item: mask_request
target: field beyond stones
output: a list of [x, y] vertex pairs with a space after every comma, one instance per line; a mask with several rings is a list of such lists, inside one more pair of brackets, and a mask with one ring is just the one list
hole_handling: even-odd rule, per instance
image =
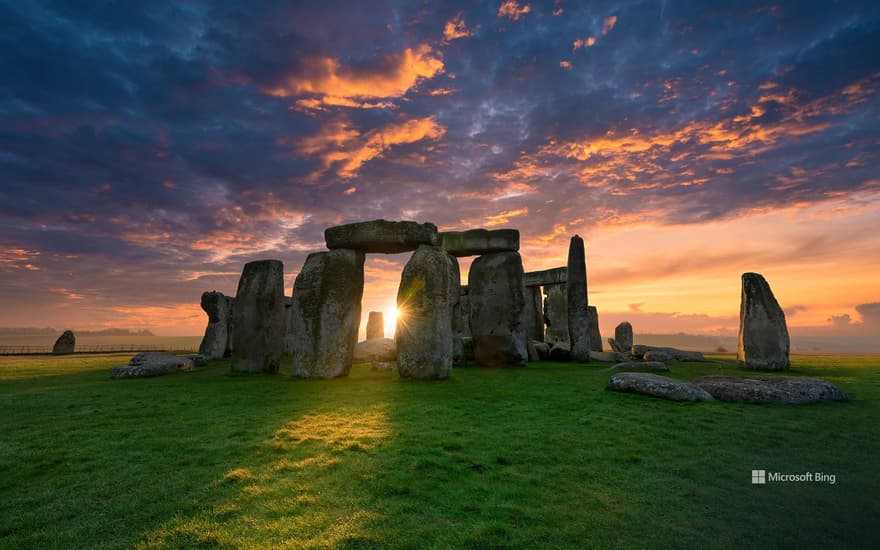
[[[534, 363], [523, 369], [454, 368], [452, 380], [440, 382], [413, 381], [356, 364], [349, 379], [299, 380], [283, 375], [229, 376], [227, 359], [191, 371], [153, 379], [109, 380], [109, 367], [125, 364], [130, 356], [0, 357], [0, 548], [144, 547], [351, 548], [666, 547], [877, 547], [880, 542], [880, 431], [880, 356], [793, 356], [791, 375], [819, 376], [840, 385], [851, 401], [800, 406], [673, 402], [605, 391], [608, 364]], [[707, 363], [672, 363], [670, 376], [684, 380], [707, 374], [740, 374], [728, 354]], [[836, 483], [750, 483], [753, 469], [787, 473], [819, 472], [836, 475]]]

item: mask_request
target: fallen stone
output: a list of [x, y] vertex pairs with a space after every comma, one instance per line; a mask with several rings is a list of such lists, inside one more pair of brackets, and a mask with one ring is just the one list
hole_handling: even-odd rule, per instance
[[190, 354], [181, 356], [182, 357], [189, 359], [193, 362], [193, 365], [197, 367], [200, 366], [204, 366], [208, 364], [208, 359], [204, 355], [200, 354]]
[[587, 273], [586, 268], [584, 242], [578, 235], [574, 235], [570, 241], [568, 260], [568, 278], [566, 286], [567, 292], [568, 320], [569, 339], [571, 350], [571, 360], [577, 362], [589, 362], [591, 349], [590, 340], [590, 329], [588, 309]]
[[355, 363], [360, 363], [372, 361], [396, 361], [397, 355], [397, 347], [394, 339], [386, 338], [375, 338], [359, 342], [355, 347], [352, 361]]
[[596, 306], [588, 306], [589, 331], [590, 333], [590, 344], [591, 352], [603, 352], [602, 340], [599, 327], [598, 312]]
[[591, 351], [591, 360], [602, 362], [610, 362], [619, 363], [624, 362], [628, 360], [628, 355], [623, 353], [617, 352], [599, 352]]
[[756, 273], [743, 273], [742, 278], [742, 288], [737, 359], [743, 368], [754, 370], [772, 371], [787, 370], [791, 367], [789, 358], [790, 342], [784, 312], [778, 303], [764, 277]]
[[625, 349], [619, 344], [615, 338], [608, 338], [608, 342], [610, 347], [611, 347], [612, 351], [620, 353], [629, 353], [630, 350]]
[[518, 230], [512, 229], [489, 230], [485, 229], [474, 229], [460, 232], [443, 232], [439, 234], [442, 248], [448, 253], [456, 257], [474, 256], [497, 252], [517, 252], [519, 248], [520, 235]]
[[331, 378], [349, 375], [359, 328], [364, 279], [363, 273], [365, 257], [362, 252], [346, 249], [337, 249], [325, 252], [312, 253], [307, 258], [294, 283], [292, 312], [293, 358], [293, 376], [305, 378]]
[[239, 282], [232, 313], [233, 336], [234, 340], [231, 367], [231, 372], [255, 372], [274, 373], [278, 371], [284, 345], [285, 325], [284, 311], [283, 263], [277, 260], [263, 260], [250, 262], [245, 265]]
[[615, 340], [619, 349], [614, 350], [626, 353], [632, 349], [633, 345], [633, 332], [632, 325], [628, 322], [624, 321], [616, 326], [614, 340]]
[[528, 359], [529, 362], [536, 362], [540, 360], [537, 350], [536, 346], [534, 341], [530, 341], [527, 343]]
[[642, 372], [665, 371], [669, 370], [667, 366], [662, 362], [654, 361], [645, 361], [643, 362], [623, 362], [610, 367], [610, 370], [618, 372]]
[[550, 348], [549, 355], [549, 359], [553, 361], [562, 362], [567, 362], [571, 361], [571, 351], [566, 343], [560, 342]]
[[163, 352], [142, 352], [131, 358], [128, 365], [115, 367], [111, 371], [110, 378], [151, 377], [193, 369], [193, 363], [191, 359]]
[[198, 351], [209, 360], [218, 359], [224, 357], [228, 346], [229, 332], [229, 327], [231, 323], [232, 309], [232, 300], [228, 300], [223, 293], [215, 291], [202, 293], [199, 304], [208, 317], [208, 323]]
[[373, 311], [369, 313], [366, 329], [366, 336], [367, 340], [374, 339], [380, 339], [384, 338], [384, 313]]
[[612, 376], [608, 382], [607, 389], [620, 392], [635, 393], [679, 401], [712, 401], [713, 397], [709, 393], [693, 384], [650, 373], [619, 373]]
[[486, 366], [524, 366], [528, 361], [527, 339], [524, 315], [525, 307], [522, 260], [519, 252], [497, 252], [483, 255], [475, 259], [471, 265], [469, 275], [470, 316], [469, 322], [473, 338], [476, 364]]
[[564, 284], [567, 282], [568, 268], [564, 266], [550, 269], [524, 273], [524, 283], [526, 287], [553, 285], [556, 284]]
[[672, 362], [675, 360], [674, 356], [668, 352], [662, 351], [649, 351], [644, 354], [642, 358], [646, 361], [656, 361], [665, 363]]
[[694, 351], [686, 351], [668, 347], [659, 347], [643, 345], [634, 345], [632, 348], [632, 355], [636, 358], [644, 358], [645, 354], [652, 352], [663, 352], [668, 354], [675, 361], [685, 362], [686, 361], [704, 361], [703, 353]]
[[436, 226], [430, 223], [421, 224], [410, 221], [396, 221], [374, 220], [331, 227], [325, 230], [325, 240], [328, 249], [352, 249], [367, 253], [398, 253], [417, 250], [418, 246], [423, 244], [435, 246], [439, 245], [439, 238]]
[[420, 245], [404, 267], [397, 296], [397, 307], [400, 313], [396, 330], [398, 373], [403, 378], [434, 379], [446, 379], [451, 375], [453, 360], [452, 316], [453, 312], [452, 295], [453, 288], [457, 299], [459, 292], [452, 279], [449, 255], [438, 246]]
[[74, 333], [69, 330], [65, 330], [59, 337], [54, 344], [52, 353], [57, 355], [64, 354], [70, 354], [74, 353], [76, 339]]
[[823, 401], [843, 401], [847, 399], [843, 391], [833, 383], [818, 378], [781, 376], [775, 377], [739, 377], [714, 375], [699, 378], [693, 381], [694, 384], [708, 392], [717, 400], [746, 403], [808, 404]]

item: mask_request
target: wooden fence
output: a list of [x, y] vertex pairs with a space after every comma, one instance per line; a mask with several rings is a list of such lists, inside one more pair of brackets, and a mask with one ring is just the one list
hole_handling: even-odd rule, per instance
[[[102, 345], [76, 345], [74, 354], [136, 353], [150, 351], [171, 351], [166, 346], [152, 345], [129, 345], [106, 344]], [[0, 345], [0, 355], [4, 356], [15, 355], [41, 355], [52, 354], [52, 346], [5, 345]], [[181, 348], [173, 351], [183, 351], [195, 353], [197, 350], [192, 347]]]

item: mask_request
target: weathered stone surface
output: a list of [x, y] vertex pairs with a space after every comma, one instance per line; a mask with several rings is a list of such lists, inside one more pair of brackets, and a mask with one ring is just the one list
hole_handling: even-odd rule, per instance
[[689, 383], [650, 373], [619, 373], [612, 376], [608, 382], [607, 389], [621, 392], [636, 393], [678, 401], [712, 401], [713, 397], [703, 389]]
[[256, 372], [275, 373], [279, 370], [285, 331], [283, 281], [283, 263], [277, 260], [263, 260], [250, 262], [245, 265], [239, 282], [232, 313], [234, 342], [231, 367], [232, 372]]
[[590, 338], [590, 347], [592, 352], [603, 352], [602, 340], [599, 327], [598, 312], [596, 306], [588, 306], [588, 315]]
[[397, 355], [397, 346], [394, 339], [386, 338], [375, 338], [359, 342], [355, 347], [352, 361], [356, 363], [374, 361], [396, 361]]
[[686, 351], [669, 347], [659, 347], [643, 345], [632, 345], [632, 356], [641, 359], [649, 352], [660, 352], [668, 354], [673, 360], [682, 362], [689, 361], [703, 361], [704, 359], [702, 352], [690, 351]]
[[669, 371], [668, 367], [662, 362], [654, 361], [645, 361], [643, 362], [625, 362], [619, 363], [609, 368], [609, 370], [619, 372], [642, 372]]
[[223, 357], [231, 357], [234, 344], [234, 337], [233, 316], [232, 314], [235, 301], [234, 297], [226, 296], [226, 308], [228, 313], [227, 318], [227, 339], [226, 348]]
[[807, 377], [791, 377], [787, 376], [769, 377], [704, 376], [693, 381], [693, 383], [708, 392], [717, 400], [748, 403], [807, 404], [822, 401], [846, 401], [845, 393], [836, 385], [825, 380]]
[[587, 275], [585, 258], [584, 241], [576, 234], [571, 238], [568, 259], [567, 301], [568, 309], [568, 327], [572, 361], [579, 362], [589, 362], [591, 349], [590, 340], [590, 331], [588, 310]]
[[550, 348], [549, 355], [549, 359], [553, 361], [564, 362], [571, 361], [571, 351], [567, 343], [559, 342]]
[[458, 306], [454, 308], [453, 329], [455, 333], [462, 337], [471, 337], [471, 333], [469, 321], [470, 313], [470, 299], [467, 285], [461, 285], [461, 289]]
[[380, 338], [384, 338], [384, 316], [383, 312], [370, 311], [369, 314], [366, 329], [366, 336], [367, 340]]
[[418, 246], [423, 244], [435, 246], [439, 245], [439, 238], [436, 226], [430, 223], [421, 224], [410, 221], [396, 221], [374, 220], [331, 227], [325, 230], [325, 241], [328, 249], [352, 249], [367, 253], [398, 253], [416, 250]]
[[308, 256], [294, 283], [292, 312], [293, 354], [293, 376], [305, 378], [330, 378], [347, 376], [350, 371], [359, 328], [364, 279], [364, 253], [347, 249], [337, 249], [326, 252], [313, 253]]
[[664, 351], [650, 351], [645, 353], [642, 358], [646, 361], [656, 361], [666, 363], [674, 361], [675, 359], [672, 354]]
[[624, 321], [616, 326], [614, 339], [619, 349], [614, 350], [627, 353], [632, 349], [634, 343], [633, 338], [633, 332], [632, 325], [628, 322]]
[[545, 334], [544, 341], [553, 346], [559, 344], [569, 345], [568, 320], [567, 289], [565, 284], [555, 284], [543, 286], [544, 296], [544, 301], [543, 308], [545, 323]]
[[619, 363], [624, 362], [628, 360], [628, 355], [623, 353], [617, 352], [599, 352], [591, 351], [591, 359], [596, 361], [603, 362], [610, 362]]
[[169, 353], [161, 352], [143, 352], [132, 357], [128, 365], [115, 367], [111, 371], [110, 378], [152, 377], [177, 372], [183, 370], [191, 370], [193, 367], [193, 361], [189, 358], [177, 356]]
[[525, 300], [523, 288], [523, 275], [522, 260], [518, 252], [499, 252], [480, 256], [472, 263], [469, 274], [470, 326], [474, 341], [475, 360], [477, 364], [488, 366], [511, 365], [526, 365], [528, 357], [525, 318]]
[[535, 348], [536, 351], [540, 360], [545, 360], [549, 359], [550, 355], [550, 345], [545, 342], [534, 342]]
[[564, 284], [567, 282], [568, 268], [564, 266], [550, 269], [524, 273], [524, 283], [526, 287], [551, 285], [558, 284]]
[[527, 338], [540, 342], [544, 342], [544, 318], [542, 293], [540, 287], [525, 287], [525, 315]]
[[215, 291], [205, 292], [201, 295], [200, 305], [208, 316], [208, 323], [198, 351], [209, 360], [218, 359], [225, 356], [228, 345], [228, 331], [231, 319], [232, 311], [230, 307], [232, 303], [223, 293]]
[[65, 330], [59, 337], [54, 344], [52, 352], [54, 354], [69, 354], [74, 353], [76, 340], [74, 333], [69, 330]]
[[789, 358], [790, 342], [784, 312], [778, 303], [764, 277], [756, 273], [743, 273], [742, 278], [742, 288], [737, 360], [745, 369], [771, 371], [787, 370], [791, 367]]
[[451, 279], [450, 256], [439, 247], [421, 244], [404, 267], [397, 296], [397, 305], [399, 313], [396, 329], [398, 372], [402, 378], [445, 379], [451, 375], [453, 360], [452, 317], [453, 313], [452, 291], [457, 297], [460, 291]]
[[183, 355], [181, 357], [192, 360], [194, 366], [198, 367], [199, 366], [204, 366], [208, 364], [208, 359], [204, 355], [200, 354], [189, 354]]
[[463, 343], [460, 335], [457, 331], [457, 326], [460, 321], [460, 305], [462, 296], [460, 268], [457, 258], [451, 255], [447, 254], [447, 264], [449, 272], [449, 293], [451, 317], [452, 329], [452, 343], [453, 363], [461, 363], [465, 361]]
[[535, 343], [535, 342], [530, 340], [527, 344], [528, 360], [530, 362], [535, 362], [539, 360], [539, 357]]
[[519, 231], [515, 229], [502, 229], [496, 230], [474, 229], [460, 232], [443, 232], [439, 234], [442, 248], [451, 255], [457, 257], [474, 256], [497, 252], [515, 252], [519, 251], [520, 238]]

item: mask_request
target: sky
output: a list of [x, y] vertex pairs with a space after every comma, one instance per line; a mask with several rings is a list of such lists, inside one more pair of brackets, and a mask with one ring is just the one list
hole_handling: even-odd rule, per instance
[[[442, 230], [518, 228], [526, 271], [565, 265], [570, 236], [580, 234], [586, 242], [590, 303], [597, 306], [604, 335], [625, 319], [640, 333], [736, 334], [742, 272], [764, 273], [785, 311], [792, 334], [868, 338], [880, 334], [880, 10], [878, 2], [604, 1], [384, 2], [227, 2], [221, 1], [65, 2], [0, 0], [0, 326], [90, 329], [121, 327], [172, 335], [202, 334], [207, 320], [197, 303], [205, 289], [233, 295], [244, 263], [258, 259], [282, 259], [288, 295], [307, 254], [324, 248], [323, 230], [331, 225], [382, 218], [435, 223]], [[393, 311], [399, 276], [408, 255], [368, 255], [363, 310]], [[461, 261], [465, 282], [470, 259]]]

